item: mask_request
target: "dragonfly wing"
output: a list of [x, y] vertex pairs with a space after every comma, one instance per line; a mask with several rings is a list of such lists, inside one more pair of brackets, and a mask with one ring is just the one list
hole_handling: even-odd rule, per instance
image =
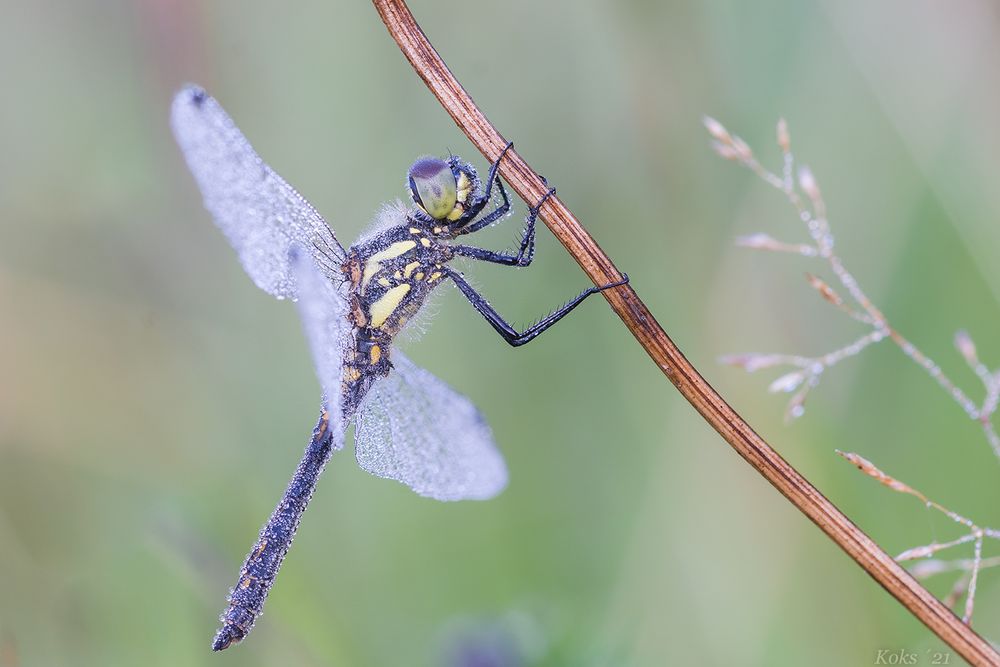
[[507, 484], [507, 470], [502, 456], [496, 447], [491, 432], [482, 415], [473, 403], [426, 370], [419, 368], [397, 351], [392, 351], [393, 370], [389, 375], [376, 381], [362, 403], [356, 421], [356, 453], [360, 466], [374, 475], [394, 479], [408, 485], [418, 494], [441, 500], [488, 499], [498, 494]]
[[348, 318], [347, 284], [343, 281], [335, 282], [323, 275], [310, 256], [298, 246], [293, 246], [289, 261], [299, 291], [297, 304], [304, 331], [310, 347], [316, 370], [324, 395], [324, 405], [329, 413], [329, 428], [334, 433], [333, 449], [340, 449], [343, 445], [343, 432], [346, 426], [343, 414], [343, 401], [342, 382], [344, 358], [353, 341], [353, 328]]
[[258, 287], [280, 298], [297, 296], [295, 281], [289, 263], [289, 251], [293, 243], [301, 244], [313, 257], [324, 273], [332, 278], [339, 273], [344, 251], [327, 224], [307, 201], [261, 160], [243, 135], [217, 101], [200, 88], [189, 86], [179, 92], [172, 105], [171, 122], [177, 141], [203, 195], [205, 206], [238, 254], [243, 267]]

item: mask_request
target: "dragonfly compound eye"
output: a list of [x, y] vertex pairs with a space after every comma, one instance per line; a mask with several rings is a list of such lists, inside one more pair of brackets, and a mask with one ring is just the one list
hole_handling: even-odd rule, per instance
[[427, 157], [417, 160], [410, 168], [408, 174], [408, 180], [411, 197], [416, 204], [420, 206], [433, 218], [439, 220], [445, 219], [455, 208], [458, 197], [458, 190], [455, 176], [450, 166], [444, 161], [438, 158]]

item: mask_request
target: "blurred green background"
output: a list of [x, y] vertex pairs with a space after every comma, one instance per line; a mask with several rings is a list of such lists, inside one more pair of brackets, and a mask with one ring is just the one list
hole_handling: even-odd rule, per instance
[[[404, 171], [416, 155], [453, 151], [484, 163], [421, 84], [366, 2], [9, 2], [0, 2], [0, 586], [0, 665], [872, 665], [879, 649], [917, 653], [923, 665], [943, 646], [734, 454], [675, 392], [602, 302], [595, 299], [530, 347], [510, 350], [451, 288], [440, 290], [433, 329], [407, 351], [482, 407], [510, 464], [511, 486], [493, 502], [441, 504], [359, 471], [349, 448], [331, 461], [257, 628], [246, 643], [215, 656], [208, 645], [240, 563], [294, 468], [314, 422], [319, 393], [294, 309], [255, 290], [212, 223], [167, 129], [168, 100], [186, 80], [204, 84], [232, 114], [264, 158], [317, 206], [344, 241], [355, 237], [382, 201], [402, 196]], [[785, 115], [798, 157], [811, 165], [824, 191], [842, 256], [890, 319], [979, 401], [980, 388], [950, 344], [955, 329], [968, 327], [987, 363], [998, 363], [1000, 169], [1000, 20], [989, 2], [571, 2], [443, 3], [413, 0], [412, 10], [455, 73], [521, 154], [550, 181], [621, 268], [686, 354], [780, 451], [890, 552], [956, 535], [947, 523], [864, 477], [833, 454], [835, 448], [857, 451], [937, 500], [988, 525], [1000, 524], [1000, 468], [975, 425], [913, 364], [886, 343], [828, 373], [798, 423], [783, 425], [784, 398], [765, 393], [771, 378], [717, 365], [718, 355], [744, 350], [820, 354], [858, 337], [863, 329], [818, 299], [801, 274], [823, 268], [807, 260], [734, 249], [733, 237], [762, 230], [790, 242], [806, 239], [789, 206], [752, 175], [713, 156], [699, 118], [713, 114], [777, 167], [773, 123]], [[469, 271], [500, 311], [524, 324], [583, 287], [586, 279], [544, 229], [535, 266], [519, 272], [478, 265]], [[1000, 582], [990, 570], [981, 579], [974, 627], [1000, 640]], [[483, 234], [483, 244], [500, 248], [516, 234], [517, 218]], [[464, 646], [513, 655], [490, 664], [455, 658]], [[930, 584], [941, 595], [951, 580]]]

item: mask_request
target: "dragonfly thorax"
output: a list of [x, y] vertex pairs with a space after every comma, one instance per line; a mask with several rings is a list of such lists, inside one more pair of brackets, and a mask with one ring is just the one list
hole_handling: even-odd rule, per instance
[[344, 265], [344, 272], [349, 281], [350, 308], [349, 315], [355, 329], [353, 349], [347, 350], [344, 367], [344, 382], [348, 395], [359, 401], [373, 380], [388, 373], [391, 368], [389, 351], [392, 340], [415, 316], [431, 291], [446, 277], [445, 264], [453, 257], [445, 238], [418, 224], [401, 209], [396, 209], [403, 224], [393, 225], [382, 232], [351, 247]]

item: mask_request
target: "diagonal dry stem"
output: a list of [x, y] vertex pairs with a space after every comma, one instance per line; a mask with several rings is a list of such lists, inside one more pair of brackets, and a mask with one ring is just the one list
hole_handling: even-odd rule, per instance
[[[738, 453], [890, 593], [965, 659], [976, 665], [1000, 665], [1000, 655], [914, 579], [766, 443], [701, 376], [669, 338], [630, 285], [602, 292], [607, 300], [642, 347], [683, 396]], [[418, 74], [460, 128], [487, 159], [495, 161], [507, 143], [450, 72], [423, 33], [403, 0], [372, 0], [390, 34]], [[596, 285], [620, 280], [621, 273], [558, 197], [550, 197], [540, 210], [543, 221]], [[532, 203], [539, 201], [548, 189], [543, 179], [512, 149], [502, 163], [499, 172], [522, 199]]]

